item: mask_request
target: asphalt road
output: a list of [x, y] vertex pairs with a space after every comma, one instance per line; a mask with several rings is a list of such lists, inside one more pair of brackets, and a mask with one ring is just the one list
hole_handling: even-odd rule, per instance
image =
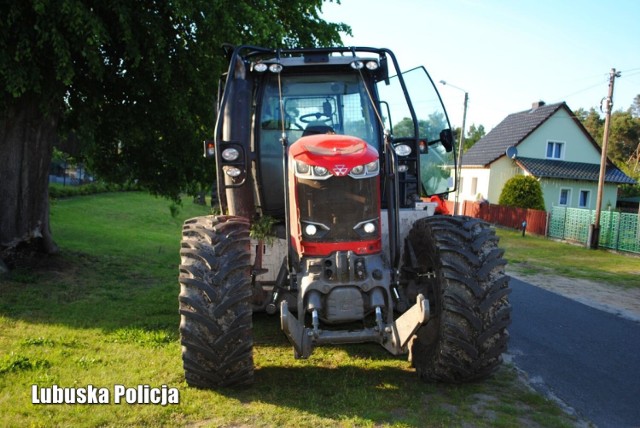
[[512, 278], [511, 283], [512, 325], [510, 329], [509, 353], [517, 367], [527, 373], [534, 387], [561, 400], [581, 416], [601, 428], [614, 427], [640, 427], [640, 323], [622, 318], [613, 314], [595, 309], [575, 301]]

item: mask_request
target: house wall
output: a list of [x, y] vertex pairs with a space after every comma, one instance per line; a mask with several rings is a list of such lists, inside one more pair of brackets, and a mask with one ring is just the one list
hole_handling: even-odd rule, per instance
[[[590, 192], [588, 206], [584, 208], [592, 210], [596, 208], [597, 192], [597, 182], [592, 182], [568, 180], [557, 180], [544, 179], [540, 181], [543, 193], [546, 211], [551, 211], [554, 206], [560, 206], [560, 194], [562, 189], [569, 189], [570, 193], [569, 201], [565, 206], [571, 208], [579, 208], [579, 199], [580, 191], [586, 190]], [[609, 207], [615, 208], [617, 199], [617, 185], [611, 184], [605, 184], [603, 188], [602, 209], [606, 209]]]
[[490, 180], [487, 198], [490, 203], [497, 204], [503, 188], [506, 182], [514, 176], [523, 174], [523, 171], [516, 165], [514, 161], [506, 156], [503, 156], [491, 164]]
[[487, 197], [489, 187], [490, 171], [488, 168], [462, 168], [461, 172], [462, 182], [462, 186], [460, 190], [460, 201], [468, 200], [471, 201], [476, 201], [478, 198], [478, 194], [485, 198]]
[[[494, 204], [498, 203], [500, 194], [504, 185], [509, 179], [518, 174], [523, 174], [523, 171], [517, 166], [513, 160], [504, 156], [491, 164], [490, 168], [462, 168], [461, 172], [462, 180], [462, 187], [460, 193], [460, 200], [475, 201], [483, 198]], [[475, 180], [477, 184], [474, 192], [473, 184]]]
[[537, 129], [528, 137], [517, 146], [518, 156], [524, 157], [546, 159], [547, 142], [552, 141], [564, 143], [564, 152], [561, 160], [576, 162], [600, 164], [600, 153], [583, 133], [564, 109], [560, 109]]
[[[600, 155], [599, 151], [575, 123], [571, 117], [564, 109], [560, 109], [536, 130], [517, 146], [519, 157], [546, 159], [547, 141], [562, 142], [564, 146], [561, 160], [573, 162], [600, 164]], [[498, 203], [499, 197], [506, 181], [518, 174], [527, 174], [505, 155], [493, 162], [489, 168], [462, 168], [461, 173], [463, 184], [460, 193], [460, 201], [477, 201], [479, 195], [494, 204]], [[546, 211], [550, 211], [555, 206], [560, 206], [560, 193], [562, 189], [570, 189], [570, 198], [566, 206], [572, 208], [579, 208], [580, 191], [589, 191], [588, 209], [595, 209], [597, 194], [597, 182], [551, 179], [540, 179]], [[609, 206], [615, 207], [617, 200], [617, 186], [612, 184], [604, 184], [602, 206], [604, 210]], [[477, 184], [475, 190], [473, 187], [474, 179]]]

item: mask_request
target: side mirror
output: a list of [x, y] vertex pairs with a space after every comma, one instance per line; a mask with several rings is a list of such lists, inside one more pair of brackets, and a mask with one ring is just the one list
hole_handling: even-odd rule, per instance
[[444, 148], [445, 148], [446, 152], [451, 152], [453, 149], [453, 134], [451, 130], [452, 129], [445, 129], [440, 132], [440, 141]]

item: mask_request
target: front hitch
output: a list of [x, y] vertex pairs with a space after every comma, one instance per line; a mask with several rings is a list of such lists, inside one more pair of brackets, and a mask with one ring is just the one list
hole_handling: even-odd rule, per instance
[[316, 325], [312, 328], [305, 327], [289, 310], [287, 302], [283, 300], [280, 307], [281, 315], [281, 328], [294, 348], [296, 358], [308, 358], [311, 354], [314, 346], [327, 344], [334, 345], [371, 342], [378, 343], [394, 355], [400, 355], [408, 352], [407, 345], [420, 326], [427, 322], [429, 318], [429, 303], [421, 293], [413, 306], [391, 324], [378, 322], [378, 326], [355, 331], [351, 330], [347, 331], [325, 330], [318, 329]]

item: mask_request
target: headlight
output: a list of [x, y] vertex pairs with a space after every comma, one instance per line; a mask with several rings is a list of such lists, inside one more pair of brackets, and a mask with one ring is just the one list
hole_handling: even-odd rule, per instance
[[303, 235], [309, 238], [317, 239], [321, 239], [329, 233], [330, 229], [329, 227], [321, 223], [314, 222], [308, 221], [302, 221], [301, 223]]
[[225, 168], [225, 173], [229, 176], [234, 178], [240, 176], [242, 172], [242, 170], [238, 168], [234, 167], [230, 167], [228, 166], [226, 167]]
[[308, 174], [310, 170], [310, 169], [309, 165], [305, 163], [300, 161], [296, 161], [296, 172], [299, 174]]
[[238, 149], [234, 148], [227, 148], [222, 151], [221, 155], [224, 160], [229, 161], [234, 161], [238, 159], [240, 154]]
[[364, 63], [362, 61], [358, 60], [357, 60], [350, 63], [351, 68], [355, 69], [356, 70], [362, 69], [364, 67]]
[[368, 173], [377, 173], [379, 170], [379, 161], [377, 160], [366, 165], [366, 169]]
[[315, 166], [307, 164], [301, 161], [295, 161], [295, 175], [300, 178], [305, 179], [325, 180], [328, 179], [332, 176], [328, 169], [324, 167], [320, 166]]
[[317, 228], [316, 226], [312, 224], [308, 224], [305, 228], [305, 234], [309, 236], [314, 236], [317, 232]]
[[405, 144], [400, 144], [394, 147], [394, 151], [400, 156], [407, 156], [411, 154], [412, 150], [410, 146]]
[[363, 165], [359, 165], [354, 167], [351, 169], [351, 174], [356, 175], [361, 175], [365, 172], [365, 168]]
[[378, 175], [379, 171], [379, 164], [378, 160], [374, 161], [364, 165], [359, 165], [352, 168], [349, 173], [349, 176], [356, 179], [360, 179], [372, 177]]
[[405, 164], [402, 164], [398, 166], [398, 171], [401, 172], [407, 172], [409, 170], [409, 166]]
[[361, 238], [366, 239], [370, 239], [377, 231], [377, 224], [379, 219], [369, 219], [361, 222], [355, 225], [353, 229]]
[[319, 177], [323, 177], [327, 175], [328, 174], [328, 170], [325, 168], [321, 166], [314, 166], [313, 169], [314, 175], [318, 176]]

